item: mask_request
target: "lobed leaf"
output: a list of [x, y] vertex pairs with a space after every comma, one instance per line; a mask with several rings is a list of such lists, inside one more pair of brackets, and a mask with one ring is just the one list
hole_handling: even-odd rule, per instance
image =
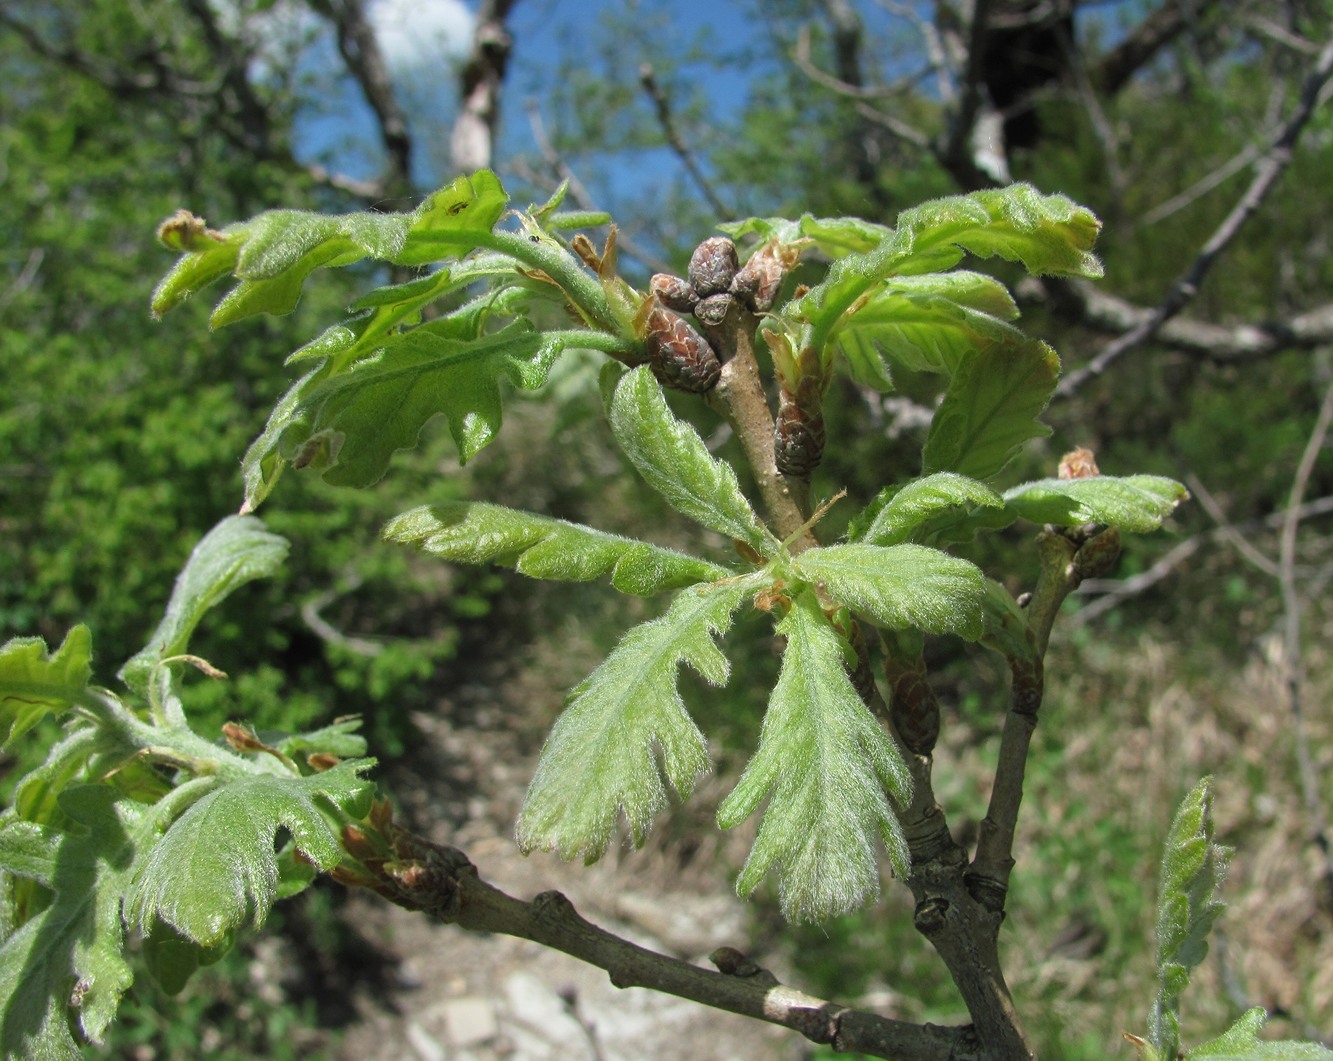
[[923, 472], [952, 471], [977, 480], [987, 480], [1004, 468], [1026, 441], [1051, 433], [1038, 419], [1053, 393], [1059, 371], [1059, 359], [1047, 344], [1029, 339], [1023, 342], [998, 344], [964, 361], [956, 370], [933, 419], [923, 449]]
[[534, 778], [529, 786], [516, 829], [522, 850], [554, 850], [567, 860], [580, 854], [589, 864], [603, 856], [622, 811], [636, 847], [645, 841], [653, 817], [667, 805], [667, 785], [684, 798], [710, 764], [705, 739], [686, 710], [677, 688], [678, 665], [686, 662], [714, 686], [726, 683], [730, 665], [713, 640], [729, 627], [733, 611], [756, 586], [752, 580], [735, 580], [682, 590], [663, 617], [632, 628], [593, 673], [573, 691], [544, 746]]
[[954, 633], [973, 641], [983, 634], [981, 601], [986, 589], [983, 576], [975, 564], [914, 543], [883, 546], [855, 543], [808, 549], [793, 560], [794, 571], [806, 581], [823, 584], [834, 600], [890, 628], [913, 628], [932, 633]]
[[1268, 1018], [1263, 1008], [1255, 1007], [1246, 1012], [1222, 1035], [1212, 1040], [1197, 1045], [1184, 1054], [1185, 1061], [1330, 1061], [1333, 1057], [1333, 1051], [1316, 1042], [1266, 1041], [1258, 1039], [1257, 1034]]
[[251, 446], [242, 463], [249, 509], [263, 502], [287, 464], [315, 468], [330, 484], [369, 487], [383, 476], [395, 451], [414, 447], [428, 419], [442, 412], [464, 462], [492, 442], [502, 423], [501, 380], [523, 390], [535, 390], [545, 383], [552, 363], [566, 346], [598, 344], [603, 337], [583, 332], [538, 332], [527, 321], [516, 321], [493, 335], [457, 335], [458, 322], [445, 318], [384, 339], [378, 351], [335, 373], [327, 362], [300, 379], [277, 404], [262, 434]]
[[164, 616], [145, 647], [121, 667], [119, 677], [139, 693], [145, 689], [151, 669], [162, 660], [185, 652], [191, 635], [205, 613], [247, 582], [274, 574], [285, 560], [289, 547], [286, 540], [267, 531], [257, 517], [237, 515], [224, 518], [196, 545], [176, 581]]
[[122, 900], [135, 865], [155, 836], [157, 811], [125, 797], [106, 784], [72, 786], [58, 797], [68, 829], [42, 828], [9, 816], [0, 825], [0, 869], [40, 881], [51, 890], [50, 904], [19, 926], [0, 946], [0, 1053], [5, 1057], [75, 1060], [82, 1056], [70, 1023], [77, 1024], [86, 1040], [100, 1042], [134, 976], [123, 956]]
[[1024, 334], [1009, 322], [1017, 317], [1017, 307], [1003, 284], [980, 274], [962, 271], [890, 278], [874, 294], [847, 312], [835, 337], [855, 380], [881, 390], [888, 390], [892, 366], [927, 372], [954, 372], [965, 359], [997, 343], [1022, 342]]
[[147, 933], [161, 920], [201, 947], [216, 946], [249, 921], [261, 926], [278, 892], [279, 878], [275, 842], [279, 829], [285, 829], [305, 860], [323, 872], [338, 864], [342, 856], [339, 834], [320, 804], [332, 804], [359, 818], [369, 809], [364, 805], [373, 791], [372, 783], [359, 776], [374, 760], [358, 760], [309, 776], [250, 775], [228, 780], [202, 797], [174, 822], [137, 868], [125, 915]]
[[737, 893], [747, 897], [772, 868], [778, 871], [780, 901], [784, 915], [791, 921], [819, 921], [851, 911], [879, 895], [878, 838], [884, 841], [896, 874], [905, 879], [909, 869], [908, 846], [885, 793], [891, 793], [901, 806], [910, 798], [911, 780], [897, 747], [857, 694], [847, 674], [843, 643], [811, 592], [801, 593], [776, 630], [787, 637], [782, 665], [761, 730], [759, 747], [735, 788], [719, 805], [718, 826], [729, 829], [748, 818], [765, 798], [769, 799], [754, 845], [737, 881]]
[[1154, 475], [1137, 475], [1128, 477], [1097, 476], [1077, 479], [1047, 479], [1026, 483], [1006, 491], [1004, 497], [1005, 508], [1016, 517], [1032, 522], [1070, 526], [1086, 523], [1100, 523], [1130, 532], [1144, 533], [1156, 530], [1177, 505], [1188, 497], [1188, 491], [1174, 480]]
[[316, 269], [342, 267], [367, 257], [405, 266], [421, 265], [461, 255], [477, 244], [467, 234], [488, 233], [503, 213], [507, 198], [497, 178], [487, 170], [460, 178], [428, 197], [413, 213], [375, 213], [366, 211], [337, 216], [292, 210], [267, 210], [248, 221], [229, 226], [181, 257], [156, 288], [150, 301], [153, 314], [160, 317], [200, 289], [231, 273], [239, 282], [218, 302], [209, 326], [219, 328], [259, 313], [284, 314], [295, 309], [307, 277]]
[[588, 582], [610, 572], [612, 585], [622, 592], [646, 596], [665, 590], [725, 578], [731, 573], [723, 567], [676, 551], [567, 522], [486, 503], [450, 502], [413, 509], [391, 520], [382, 532], [385, 540], [414, 545], [451, 561], [470, 563], [498, 563], [535, 578]]
[[1203, 778], [1183, 800], [1168, 832], [1160, 873], [1156, 930], [1157, 939], [1156, 962], [1159, 987], [1149, 1018], [1149, 1040], [1163, 1057], [1175, 1057], [1178, 1049], [1180, 995], [1188, 983], [1191, 971], [1207, 956], [1207, 935], [1225, 905], [1215, 898], [1226, 875], [1231, 851], [1213, 842], [1211, 778]]
[[672, 415], [661, 389], [646, 365], [615, 377], [615, 366], [610, 366], [603, 386], [610, 392], [607, 404], [612, 434], [645, 480], [678, 511], [705, 526], [745, 543], [763, 555], [773, 552], [773, 541], [740, 489], [732, 466], [713, 457], [694, 428]]
[[87, 627], [80, 624], [71, 628], [56, 653], [50, 654], [44, 640], [36, 637], [13, 638], [0, 647], [0, 745], [6, 748], [48, 714], [60, 714], [70, 709], [83, 694], [91, 674], [91, 634]]
[[1003, 506], [1003, 499], [984, 483], [952, 472], [939, 472], [910, 481], [903, 485], [886, 488], [853, 522], [851, 533], [854, 540], [873, 545], [895, 545], [911, 540], [917, 531], [941, 513], [960, 508], [969, 510], [977, 506], [994, 509]]

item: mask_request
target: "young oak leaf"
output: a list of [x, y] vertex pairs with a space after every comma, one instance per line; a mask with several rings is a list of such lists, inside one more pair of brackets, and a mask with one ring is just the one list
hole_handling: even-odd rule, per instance
[[983, 632], [982, 601], [986, 583], [980, 570], [972, 563], [931, 548], [913, 544], [882, 546], [853, 543], [808, 549], [793, 560], [794, 571], [811, 583], [822, 583], [835, 600], [892, 629], [914, 628], [933, 633], [952, 633], [975, 641]]
[[902, 805], [910, 798], [911, 782], [899, 750], [857, 694], [847, 674], [842, 642], [812, 593], [799, 593], [790, 612], [776, 627], [787, 639], [781, 669], [762, 727], [759, 747], [734, 790], [721, 802], [717, 816], [719, 827], [730, 828], [749, 818], [765, 797], [771, 797], [753, 848], [736, 884], [739, 895], [748, 896], [770, 869], [778, 869], [780, 905], [789, 921], [820, 921], [855, 909], [879, 895], [878, 838], [883, 840], [896, 873], [904, 878], [909, 870], [908, 846], [885, 792]]
[[678, 511], [706, 527], [744, 542], [761, 554], [772, 553], [773, 542], [742, 492], [732, 466], [713, 457], [696, 431], [671, 413], [661, 389], [646, 365], [615, 377], [615, 366], [608, 366], [608, 374], [604, 376], [604, 388], [610, 390], [607, 405], [612, 434], [645, 480]]
[[125, 916], [147, 933], [160, 920], [203, 947], [215, 946], [248, 921], [261, 926], [279, 890], [278, 854], [274, 844], [279, 829], [285, 829], [305, 860], [323, 872], [338, 864], [342, 856], [339, 835], [320, 806], [331, 802], [357, 818], [367, 812], [374, 785], [359, 775], [373, 765], [373, 760], [357, 760], [308, 776], [251, 775], [228, 781], [202, 797], [172, 823], [137, 869]]
[[70, 708], [83, 693], [91, 673], [91, 636], [87, 626], [77, 625], [69, 630], [64, 641], [54, 653], [49, 653], [44, 640], [34, 637], [13, 638], [0, 647], [0, 746], [6, 747], [49, 713], [62, 713]]
[[932, 420], [923, 449], [923, 472], [952, 471], [983, 482], [998, 473], [1028, 440], [1050, 434], [1050, 429], [1038, 420], [1053, 393], [1059, 372], [1059, 358], [1049, 346], [1033, 339], [1014, 343], [998, 343], [964, 360], [952, 377], [943, 399]]
[[71, 1019], [88, 1041], [100, 1042], [134, 976], [123, 955], [122, 899], [136, 865], [156, 834], [156, 809], [131, 800], [107, 785], [80, 785], [64, 790], [59, 799], [67, 829], [41, 827], [8, 815], [0, 823], [0, 870], [39, 881], [53, 892], [50, 903], [15, 929], [0, 946], [0, 1056], [77, 1061], [83, 1055], [71, 1031]]
[[1003, 498], [984, 483], [950, 472], [940, 472], [910, 481], [904, 485], [887, 488], [852, 521], [851, 535], [854, 540], [873, 545], [889, 546], [912, 540], [922, 526], [929, 526], [932, 519], [951, 510], [979, 508], [999, 509], [1003, 507]]
[[1213, 842], [1212, 779], [1205, 776], [1183, 800], [1169, 829], [1160, 871], [1156, 922], [1158, 991], [1149, 1016], [1149, 1040], [1163, 1058], [1175, 1058], [1178, 1049], [1180, 997], [1189, 980], [1192, 969], [1202, 962], [1208, 951], [1207, 934], [1225, 906], [1216, 896], [1226, 875], [1232, 851]]
[[754, 579], [739, 579], [681, 590], [664, 616], [632, 628], [604, 661], [571, 694], [544, 747], [518, 821], [517, 838], [522, 850], [551, 849], [567, 860], [581, 854], [588, 864], [600, 858], [609, 844], [622, 810], [636, 846], [645, 840], [653, 817], [667, 805], [667, 785], [683, 797], [690, 793], [698, 777], [710, 767], [706, 741], [686, 710], [677, 688], [677, 667], [686, 662], [714, 686], [726, 683], [730, 665], [713, 640], [730, 626], [732, 612], [758, 587]]
[[1333, 1061], [1333, 1051], [1319, 1043], [1311, 1042], [1260, 1040], [1257, 1034], [1267, 1020], [1267, 1013], [1259, 1006], [1247, 1011], [1221, 1036], [1195, 1046], [1184, 1054], [1185, 1061]]
[[1004, 497], [1005, 509], [1014, 516], [1035, 523], [1047, 523], [1066, 526], [1087, 523], [1096, 523], [1117, 527], [1127, 532], [1146, 533], [1157, 529], [1163, 521], [1188, 494], [1183, 485], [1168, 478], [1151, 475], [1136, 475], [1127, 477], [1099, 476], [1076, 479], [1047, 479], [1026, 483], [1006, 491]]
[[415, 545], [444, 559], [468, 563], [495, 563], [510, 566], [529, 577], [568, 581], [588, 581], [610, 573], [613, 586], [622, 592], [646, 596], [664, 590], [723, 579], [731, 573], [726, 568], [679, 552], [560, 520], [480, 502], [447, 502], [413, 509], [391, 520], [383, 530], [384, 540]]

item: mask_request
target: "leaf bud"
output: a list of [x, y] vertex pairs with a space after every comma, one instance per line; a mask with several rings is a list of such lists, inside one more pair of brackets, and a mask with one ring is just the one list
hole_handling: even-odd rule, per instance
[[650, 278], [649, 290], [663, 305], [679, 313], [687, 313], [692, 311], [699, 298], [698, 294], [690, 283], [682, 278], [671, 274], [657, 273]]
[[698, 245], [691, 257], [688, 272], [689, 281], [701, 297], [727, 292], [738, 269], [738, 256], [734, 242], [728, 237], [711, 237]]
[[1073, 570], [1080, 580], [1091, 578], [1102, 578], [1107, 576], [1113, 571], [1121, 552], [1121, 538], [1117, 527], [1109, 527], [1092, 536], [1080, 546], [1074, 556], [1072, 563]]
[[716, 354], [701, 334], [680, 315], [660, 305], [654, 305], [645, 319], [645, 342], [653, 373], [663, 384], [692, 393], [705, 393], [718, 383], [722, 367]]
[[818, 386], [811, 380], [801, 380], [812, 385], [798, 387], [796, 396], [784, 386], [779, 392], [779, 405], [774, 428], [775, 466], [781, 475], [808, 479], [811, 473], [821, 462], [826, 440], [825, 427]]
[[1058, 469], [1058, 477], [1063, 480], [1078, 479], [1095, 477], [1099, 475], [1099, 470], [1093, 452], [1087, 448], [1079, 447], [1063, 455], [1060, 461]]
[[695, 306], [693, 312], [698, 321], [708, 327], [720, 327], [724, 322], [727, 314], [735, 303], [735, 297], [728, 293], [722, 293], [709, 296], [700, 300]]
[[756, 313], [764, 313], [771, 309], [774, 304], [788, 269], [776, 255], [766, 253], [762, 249], [750, 257], [745, 266], [737, 272], [729, 289]]

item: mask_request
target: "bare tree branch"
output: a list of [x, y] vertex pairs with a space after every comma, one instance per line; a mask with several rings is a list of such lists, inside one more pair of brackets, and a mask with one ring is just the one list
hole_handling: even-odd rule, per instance
[[1173, 40], [1218, 0], [1167, 0], [1161, 6], [1153, 10], [1121, 40], [1119, 44], [1104, 56], [1089, 73], [1090, 80], [1097, 91], [1111, 95], [1118, 93], [1126, 86], [1133, 76], [1147, 65]]
[[1311, 753], [1304, 708], [1304, 658], [1302, 642], [1301, 594], [1296, 575], [1296, 552], [1301, 504], [1316, 462], [1325, 444], [1333, 418], [1333, 381], [1326, 388], [1317, 418], [1295, 472], [1281, 528], [1279, 555], [1280, 584], [1284, 611], [1285, 679], [1302, 795], [1313, 839], [1323, 863], [1322, 882], [1327, 901], [1333, 901], [1333, 850], [1330, 846], [1328, 826], [1319, 789], [1319, 778]]
[[506, 19], [516, 0], [484, 0], [477, 15], [471, 48], [461, 75], [461, 106], [451, 134], [451, 160], [457, 171], [470, 172], [493, 165], [495, 136], [499, 114], [499, 93], [512, 47], [512, 40], [506, 25]]
[[310, 6], [333, 24], [340, 53], [376, 116], [382, 142], [388, 157], [388, 172], [383, 183], [384, 194], [395, 205], [406, 208], [412, 191], [411, 168], [412, 144], [406, 120], [390, 81], [387, 65], [361, 0], [310, 0]]
[[430, 842], [390, 823], [387, 833], [391, 848], [380, 857], [361, 859], [371, 876], [334, 871], [344, 882], [368, 887], [402, 907], [469, 930], [510, 935], [550, 947], [606, 970], [616, 987], [645, 987], [788, 1028], [814, 1042], [878, 1057], [942, 1061], [978, 1057], [977, 1044], [970, 1028], [949, 1028], [899, 1021], [836, 1004], [781, 985], [774, 977], [728, 946], [711, 955], [718, 971], [704, 969], [684, 961], [643, 948], [585, 920], [562, 893], [545, 891], [530, 901], [517, 900], [482, 880], [464, 852]]
[[649, 62], [640, 66], [640, 83], [654, 104], [656, 115], [668, 143], [719, 219], [726, 219], [733, 216], [734, 211], [726, 205], [703, 173], [693, 153], [680, 136], [676, 128], [669, 101], [657, 81], [653, 67]]
[[1056, 391], [1060, 396], [1069, 396], [1090, 379], [1100, 375], [1121, 356], [1151, 339], [1164, 324], [1178, 313], [1197, 295], [1200, 285], [1212, 266], [1235, 238], [1245, 223], [1261, 205], [1291, 161], [1293, 148], [1315, 107], [1322, 89], [1333, 72], [1333, 40], [1329, 40], [1305, 80], [1296, 109], [1273, 138], [1269, 149], [1257, 165], [1254, 179], [1228, 215], [1200, 251], [1194, 261], [1170, 289], [1162, 302], [1146, 319], [1108, 346], [1088, 364], [1066, 375]]

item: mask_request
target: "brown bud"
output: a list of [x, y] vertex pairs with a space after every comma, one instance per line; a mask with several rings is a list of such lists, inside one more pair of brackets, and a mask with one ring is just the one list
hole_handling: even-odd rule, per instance
[[645, 320], [645, 341], [653, 373], [663, 384], [692, 393], [705, 393], [717, 384], [721, 373], [721, 365], [713, 349], [694, 327], [678, 314], [662, 306], [653, 306]]
[[824, 421], [817, 394], [812, 401], [799, 402], [784, 388], [780, 394], [774, 431], [775, 465], [781, 475], [807, 478], [821, 461], [826, 439]]
[[1065, 454], [1061, 459], [1058, 470], [1058, 477], [1065, 480], [1095, 477], [1100, 474], [1092, 450], [1081, 447]]
[[738, 258], [735, 244], [728, 237], [712, 237], [700, 243], [690, 258], [688, 274], [689, 281], [701, 297], [726, 292], [737, 272]]
[[699, 298], [698, 294], [689, 282], [673, 274], [657, 273], [650, 278], [649, 290], [663, 305], [679, 313], [687, 313], [692, 311]]
[[779, 258], [761, 250], [753, 255], [734, 277], [730, 290], [756, 313], [768, 312], [774, 304], [787, 270]]
[[1080, 545], [1072, 561], [1072, 567], [1080, 580], [1090, 578], [1103, 578], [1110, 574], [1118, 561], [1121, 551], [1121, 541], [1118, 529], [1114, 527], [1109, 527], [1094, 535]]
[[727, 314], [735, 303], [735, 297], [728, 293], [722, 293], [709, 296], [700, 300], [694, 307], [694, 315], [699, 322], [709, 327], [720, 327], [725, 320]]

